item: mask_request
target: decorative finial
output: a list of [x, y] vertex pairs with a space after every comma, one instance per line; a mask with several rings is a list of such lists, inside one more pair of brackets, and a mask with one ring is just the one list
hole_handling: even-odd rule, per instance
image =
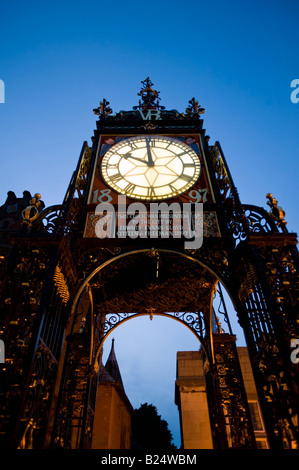
[[160, 101], [159, 96], [160, 92], [157, 91], [152, 88], [153, 84], [153, 83], [148, 77], [143, 81], [141, 81], [143, 87], [139, 93], [137, 95], [141, 97], [141, 98], [138, 105], [133, 107], [134, 110], [141, 109], [161, 109], [161, 110], [165, 109], [165, 107], [160, 105], [159, 102]]
[[268, 200], [267, 204], [269, 205], [271, 209], [269, 212], [270, 217], [276, 222], [279, 227], [286, 230], [286, 226], [287, 222], [285, 220], [285, 212], [281, 207], [277, 205], [278, 201], [275, 199], [271, 193], [266, 193], [266, 197]]
[[216, 323], [218, 328], [218, 332], [220, 333], [224, 333], [225, 332], [223, 328], [222, 327], [221, 322], [219, 318], [219, 317], [216, 316]]
[[113, 112], [109, 105], [110, 103], [105, 99], [104, 99], [100, 102], [100, 106], [97, 108], [93, 109], [94, 114], [99, 115], [101, 119], [106, 117]]
[[79, 333], [81, 333], [81, 334], [85, 332], [86, 321], [86, 317], [82, 317], [81, 324], [80, 323]]
[[205, 111], [205, 109], [200, 107], [198, 104], [198, 101], [193, 97], [189, 102], [190, 107], [189, 105], [186, 109], [186, 113], [189, 117], [196, 118], [196, 117], [198, 118], [201, 113], [202, 115]]
[[150, 320], [153, 320], [153, 317], [156, 311], [156, 309], [152, 307], [148, 308], [146, 310], [149, 315]]

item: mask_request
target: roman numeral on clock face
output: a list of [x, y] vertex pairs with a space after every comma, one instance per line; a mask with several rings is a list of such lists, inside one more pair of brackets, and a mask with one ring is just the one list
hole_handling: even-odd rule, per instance
[[134, 150], [138, 149], [138, 147], [134, 142], [130, 142], [130, 144], [131, 150], [130, 148], [131, 151]]
[[128, 183], [128, 184], [124, 189], [127, 193], [134, 192], [134, 191], [136, 187], [136, 185], [132, 183]]
[[178, 177], [182, 180], [189, 182], [192, 178], [192, 176], [183, 174]]
[[150, 197], [154, 197], [155, 195], [155, 191], [154, 187], [150, 186], [152, 187], [147, 188], [147, 196]]
[[177, 187], [176, 189], [172, 184], [167, 185], [170, 187], [171, 192], [175, 194], [176, 193], [178, 193]]
[[110, 163], [106, 165], [106, 169], [107, 171], [110, 170], [114, 170], [118, 171], [118, 164], [110, 164]]
[[196, 167], [195, 166], [197, 165], [194, 163], [183, 163], [184, 168]]
[[116, 183], [120, 181], [123, 177], [120, 173], [116, 173], [116, 174], [110, 176], [110, 180], [114, 183]]

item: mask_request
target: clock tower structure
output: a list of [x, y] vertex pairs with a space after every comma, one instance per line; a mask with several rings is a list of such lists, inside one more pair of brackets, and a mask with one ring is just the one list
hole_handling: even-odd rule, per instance
[[184, 325], [198, 338], [205, 377], [213, 448], [255, 448], [255, 438], [233, 332], [225, 308], [216, 317], [214, 303], [216, 295], [225, 307], [223, 291], [229, 295], [244, 332], [270, 448], [298, 448], [298, 362], [292, 353], [298, 339], [298, 255], [296, 235], [287, 231], [284, 213], [271, 193], [267, 195], [269, 210], [241, 202], [219, 142], [211, 144], [203, 126], [203, 109], [193, 97], [184, 112], [166, 110], [160, 103], [159, 94], [148, 77], [142, 84], [139, 103], [131, 110], [114, 113], [105, 98], [94, 111], [98, 118], [90, 147], [85, 141], [62, 205], [46, 207], [41, 203], [40, 196], [19, 200], [11, 193], [1, 210], [0, 240], [2, 277], [1, 292], [1, 337], [5, 346], [5, 361], [2, 365], [1, 414], [3, 418], [1, 434], [4, 445], [16, 448], [90, 448], [92, 444], [93, 422], [96, 403], [102, 398], [97, 393], [104, 340], [122, 323], [138, 316], [163, 315]]

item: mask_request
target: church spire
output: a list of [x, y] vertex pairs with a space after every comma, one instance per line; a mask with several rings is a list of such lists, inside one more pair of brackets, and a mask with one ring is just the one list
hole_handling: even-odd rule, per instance
[[110, 353], [108, 357], [107, 361], [105, 365], [105, 369], [114, 380], [116, 382], [124, 389], [123, 384], [118, 364], [115, 353], [114, 346], [114, 339], [112, 339], [112, 343]]

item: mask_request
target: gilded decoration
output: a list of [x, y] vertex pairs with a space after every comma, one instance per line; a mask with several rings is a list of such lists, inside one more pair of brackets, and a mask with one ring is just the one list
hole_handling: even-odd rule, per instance
[[67, 283], [65, 277], [62, 272], [58, 264], [55, 268], [54, 277], [53, 275], [54, 284], [57, 289], [58, 294], [59, 294], [65, 304], [67, 304], [68, 301], [70, 297], [70, 295]]

